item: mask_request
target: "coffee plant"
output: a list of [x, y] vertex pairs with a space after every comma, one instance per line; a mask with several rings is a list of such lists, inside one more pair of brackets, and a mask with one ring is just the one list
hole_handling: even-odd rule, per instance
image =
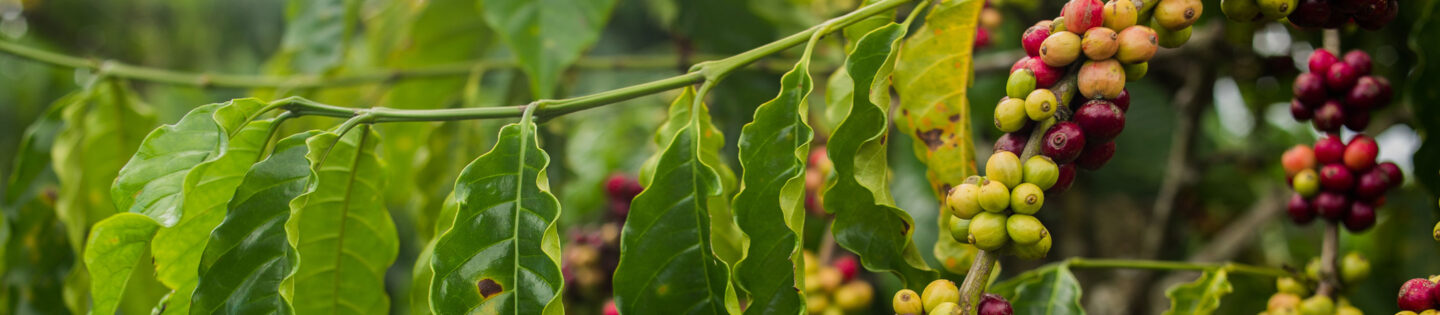
[[0, 314], [950, 314], [1432, 314], [1440, 308], [1439, 263], [1433, 258], [1440, 247], [1440, 143], [1432, 134], [1440, 125], [1440, 5], [1437, 1], [1347, 0], [857, 0], [727, 1], [704, 0], [132, 1], [55, 0], [0, 2], [0, 163], [6, 163], [0, 203]]

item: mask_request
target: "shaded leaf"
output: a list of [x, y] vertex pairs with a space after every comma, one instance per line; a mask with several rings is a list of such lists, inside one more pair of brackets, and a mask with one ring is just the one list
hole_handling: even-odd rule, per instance
[[1206, 270], [1195, 282], [1180, 284], [1172, 287], [1166, 291], [1166, 296], [1170, 298], [1171, 308], [1163, 314], [1212, 314], [1220, 305], [1221, 299], [1227, 294], [1234, 290], [1230, 283], [1226, 271], [1222, 270]]
[[228, 204], [224, 219], [210, 234], [198, 266], [198, 279], [191, 301], [191, 313], [212, 314], [290, 313], [290, 305], [280, 296], [280, 284], [296, 264], [296, 254], [286, 240], [285, 223], [290, 217], [289, 203], [303, 192], [310, 173], [307, 152], [306, 140], [318, 133], [312, 131], [291, 136], [279, 142], [269, 157], [250, 168]]
[[96, 83], [93, 87], [64, 99], [75, 103], [66, 105], [62, 115], [66, 126], [57, 137], [51, 151], [55, 171], [61, 183], [56, 205], [58, 217], [65, 223], [75, 252], [80, 252], [89, 226], [116, 212], [115, 204], [109, 198], [110, 185], [124, 164], [118, 157], [131, 156], [154, 123], [153, 113], [119, 81], [110, 80]]
[[1010, 301], [1016, 314], [1086, 314], [1080, 303], [1082, 289], [1067, 264], [1057, 263], [1029, 271], [1002, 282], [992, 285], [988, 291], [1001, 295]]
[[313, 0], [311, 1], [290, 1], [287, 10], [287, 25], [282, 43], [282, 54], [288, 55], [288, 66], [302, 73], [313, 74], [326, 72], [340, 65], [344, 59], [347, 45], [355, 24], [358, 18], [360, 0]]
[[694, 90], [688, 88], [670, 105], [671, 119], [658, 133], [665, 134], [668, 126], [680, 126], [664, 147], [649, 174], [645, 190], [634, 199], [621, 236], [621, 258], [614, 277], [615, 303], [622, 313], [648, 314], [681, 310], [689, 314], [718, 314], [739, 312], [729, 283], [729, 270], [711, 244], [712, 220], [734, 220], [713, 216], [714, 202], [724, 199], [722, 176], [710, 161], [719, 160], [713, 148], [719, 134], [709, 124], [708, 110], [696, 97]]
[[134, 213], [118, 213], [96, 224], [85, 247], [84, 260], [93, 280], [92, 294], [94, 314], [114, 314], [124, 293], [126, 285], [140, 258], [144, 255], [152, 237], [160, 226], [149, 217]]
[[74, 104], [75, 93], [52, 104], [47, 112], [26, 129], [12, 169], [2, 207], [10, 237], [4, 247], [4, 255], [3, 292], [28, 298], [10, 300], [0, 312], [12, 314], [31, 314], [65, 309], [62, 288], [66, 275], [73, 267], [83, 273], [83, 261], [77, 258], [81, 253], [70, 251], [65, 228], [56, 217], [54, 200], [59, 182], [52, 168], [51, 149], [64, 124], [61, 115], [66, 105]]
[[1417, 61], [1401, 94], [1408, 96], [1410, 107], [1414, 114], [1414, 126], [1423, 139], [1413, 156], [1414, 166], [1413, 178], [1429, 190], [1432, 196], [1440, 195], [1440, 177], [1435, 176], [1440, 173], [1440, 111], [1434, 104], [1440, 103], [1440, 89], [1435, 89], [1436, 84], [1440, 84], [1440, 43], [1434, 40], [1433, 35], [1440, 31], [1440, 15], [1435, 12], [1440, 9], [1440, 2], [1431, 1], [1418, 12], [1423, 12], [1410, 33], [1409, 46], [1415, 53]]
[[485, 21], [496, 31], [511, 50], [523, 70], [528, 74], [532, 95], [536, 99], [554, 97], [559, 74], [564, 71], [579, 58], [582, 52], [596, 41], [617, 1], [613, 0], [482, 0]]
[[[410, 294], [411, 315], [434, 314], [430, 303], [431, 289], [430, 284], [435, 275], [431, 265], [431, 259], [433, 255], [435, 244], [438, 240], [438, 235], [434, 235], [418, 256], [412, 271], [412, 286]], [[436, 233], [448, 230], [453, 226], [455, 217], [459, 207], [459, 202], [454, 199], [453, 192], [445, 198], [437, 220]]]
[[855, 89], [845, 117], [834, 130], [827, 146], [828, 154], [833, 163], [837, 180], [827, 188], [824, 196], [826, 211], [836, 214], [832, 228], [837, 244], [858, 254], [864, 267], [873, 271], [889, 271], [899, 276], [907, 288], [918, 290], [939, 275], [925, 264], [911, 238], [914, 231], [913, 219], [904, 211], [895, 207], [890, 193], [885, 144], [887, 125], [888, 93], [872, 94], [874, 90], [888, 91], [889, 64], [894, 61], [896, 44], [906, 32], [901, 25], [892, 23], [870, 33], [858, 41], [853, 52], [847, 57], [846, 68]]
[[375, 151], [379, 136], [367, 125], [359, 125], [342, 136], [333, 132], [322, 133], [307, 139], [307, 146], [311, 172], [305, 193], [290, 202], [292, 214], [285, 228], [289, 244], [295, 248], [301, 263], [285, 281], [281, 292], [290, 300], [297, 314], [339, 313], [362, 314], [376, 314], [389, 312], [389, 301], [384, 289], [384, 272], [398, 255], [398, 238], [395, 226], [383, 204], [384, 169]]

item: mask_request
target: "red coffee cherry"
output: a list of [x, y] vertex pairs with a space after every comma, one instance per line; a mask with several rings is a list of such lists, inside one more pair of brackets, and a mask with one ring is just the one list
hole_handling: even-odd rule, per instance
[[1051, 127], [1046, 133], [1042, 141], [1041, 154], [1050, 157], [1057, 163], [1063, 164], [1068, 163], [1078, 157], [1085, 145], [1086, 141], [1083, 130], [1078, 124], [1071, 122], [1060, 122]]
[[1316, 211], [1314, 206], [1310, 200], [1297, 193], [1292, 195], [1287, 208], [1287, 212], [1292, 221], [1300, 225], [1304, 225], [1313, 221], [1316, 216]]

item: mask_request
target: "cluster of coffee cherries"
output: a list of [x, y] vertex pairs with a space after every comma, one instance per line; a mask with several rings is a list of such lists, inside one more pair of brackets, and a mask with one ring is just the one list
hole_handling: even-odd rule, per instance
[[998, 31], [1003, 21], [1003, 15], [996, 8], [992, 7], [990, 1], [987, 0], [979, 16], [974, 45], [975, 50], [988, 47], [991, 43], [991, 33]]
[[569, 240], [562, 251], [562, 273], [566, 287], [566, 298], [573, 304], [583, 304], [589, 301], [597, 301], [601, 298], [609, 297], [613, 273], [619, 262], [619, 238], [621, 229], [628, 214], [631, 201], [644, 189], [635, 178], [621, 174], [612, 174], [605, 182], [605, 190], [608, 201], [608, 208], [603, 222], [597, 226], [576, 226], [567, 231]]
[[1402, 311], [1396, 315], [1436, 314], [1440, 312], [1440, 292], [1440, 285], [1436, 285], [1440, 280], [1440, 276], [1433, 276], [1429, 278], [1417, 278], [1409, 280], [1402, 285], [1398, 293], [1397, 301], [1397, 305]]
[[1363, 131], [1369, 124], [1371, 111], [1388, 105], [1392, 97], [1392, 89], [1389, 81], [1383, 77], [1371, 75], [1372, 64], [1370, 56], [1363, 51], [1353, 50], [1345, 54], [1342, 59], [1324, 49], [1316, 49], [1308, 60], [1309, 73], [1302, 73], [1296, 77], [1293, 87], [1294, 98], [1291, 103], [1291, 115], [1298, 121], [1313, 120], [1312, 125], [1318, 130], [1331, 133], [1338, 132], [1342, 126], [1354, 131]]
[[873, 298], [873, 287], [867, 282], [857, 277], [859, 270], [859, 263], [853, 256], [845, 255], [834, 260], [832, 264], [825, 265], [811, 252], [805, 251], [803, 255], [805, 260], [805, 281], [807, 314], [837, 315], [861, 313], [869, 309]]
[[1377, 30], [1390, 23], [1397, 15], [1400, 5], [1398, 0], [1221, 0], [1221, 8], [1228, 18], [1237, 22], [1260, 22], [1273, 21], [1288, 17], [1288, 21], [1298, 27], [1309, 28], [1339, 28], [1353, 22], [1360, 27], [1371, 30]]
[[1375, 209], [1384, 204], [1384, 193], [1400, 185], [1403, 181], [1403, 175], [1396, 164], [1389, 162], [1377, 164], [1375, 160], [1379, 146], [1372, 138], [1358, 133], [1347, 143], [1342, 142], [1339, 136], [1331, 134], [1317, 141], [1314, 148], [1298, 144], [1282, 154], [1282, 165], [1290, 177], [1291, 186], [1296, 192], [1289, 201], [1288, 213], [1297, 224], [1306, 224], [1312, 221], [1317, 215], [1333, 222], [1343, 222], [1347, 229], [1358, 232], [1372, 227], [1375, 222]]
[[1053, 187], [1059, 178], [1060, 168], [1049, 157], [1037, 156], [1028, 159], [1023, 165], [1016, 154], [1006, 151], [998, 151], [991, 156], [985, 165], [987, 177], [973, 176], [947, 194], [946, 207], [954, 217], [950, 221], [950, 234], [958, 241], [971, 244], [982, 250], [994, 250], [1007, 249], [1010, 254], [1026, 259], [1043, 258], [1053, 244], [1047, 228], [1033, 215], [1044, 205], [1045, 189]]
[[[1350, 304], [1346, 298], [1333, 299], [1328, 296], [1320, 294], [1312, 294], [1315, 283], [1289, 277], [1278, 278], [1276, 283], [1277, 293], [1271, 296], [1267, 304], [1267, 309], [1261, 315], [1307, 314], [1363, 315], [1361, 311]], [[1343, 257], [1338, 263], [1341, 281], [1351, 287], [1367, 278], [1370, 272], [1370, 262], [1357, 253], [1352, 252]], [[1319, 279], [1320, 260], [1312, 259], [1306, 268], [1306, 273], [1310, 279]]]
[[[909, 289], [901, 290], [894, 295], [892, 306], [895, 313], [901, 315], [950, 315], [967, 314], [966, 310], [962, 310], [958, 304], [960, 298], [958, 289], [954, 282], [944, 279], [940, 279], [929, 283], [920, 295]], [[982, 296], [978, 309], [978, 315], [1014, 315], [1012, 305], [1002, 297], [995, 294], [987, 293]]]

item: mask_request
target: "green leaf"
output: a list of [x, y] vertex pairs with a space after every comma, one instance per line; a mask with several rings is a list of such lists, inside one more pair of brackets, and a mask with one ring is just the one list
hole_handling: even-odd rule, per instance
[[311, 172], [305, 193], [290, 202], [292, 213], [285, 226], [288, 242], [297, 250], [299, 266], [284, 282], [282, 292], [292, 303], [296, 314], [344, 313], [359, 314], [382, 314], [389, 311], [389, 300], [385, 293], [384, 280], [385, 271], [398, 255], [398, 238], [395, 226], [383, 204], [384, 169], [375, 151], [379, 137], [368, 125], [359, 125], [342, 136], [333, 132], [322, 133], [307, 139], [308, 152], [306, 156], [310, 163]]
[[1194, 282], [1176, 285], [1166, 291], [1166, 295], [1171, 301], [1171, 308], [1163, 314], [1212, 314], [1220, 305], [1221, 299], [1234, 289], [1228, 279], [1226, 271], [1222, 270], [1207, 270]]
[[1440, 2], [1431, 1], [1421, 11], [1422, 16], [1418, 19], [1410, 33], [1409, 46], [1415, 53], [1417, 61], [1400, 95], [1406, 95], [1415, 120], [1413, 125], [1423, 140], [1420, 146], [1413, 154], [1415, 181], [1420, 183], [1429, 190], [1432, 196], [1440, 195], [1440, 176], [1435, 176], [1440, 170], [1440, 111], [1433, 104], [1440, 103], [1440, 89], [1433, 88], [1440, 80], [1440, 44], [1430, 35], [1440, 32], [1440, 17], [1435, 11], [1440, 10]]
[[1082, 289], [1066, 263], [1057, 263], [1032, 270], [1000, 283], [992, 285], [989, 291], [1000, 295], [1009, 299], [1016, 314], [1037, 314], [1046, 315], [1069, 314], [1086, 314], [1080, 304]]
[[[855, 23], [845, 27], [842, 31], [843, 36], [847, 39], [845, 42], [845, 47], [847, 52], [852, 49], [855, 42], [870, 32], [895, 20], [895, 8], [884, 14], [878, 14], [867, 17]], [[858, 7], [864, 7], [881, 1], [879, 0], [863, 0]]]
[[837, 244], [858, 254], [864, 267], [873, 271], [888, 271], [898, 275], [907, 288], [918, 290], [939, 275], [925, 264], [911, 238], [914, 231], [912, 218], [904, 211], [895, 207], [889, 189], [885, 142], [887, 128], [888, 92], [882, 96], [871, 93], [878, 87], [883, 91], [888, 91], [889, 64], [894, 61], [896, 44], [906, 32], [901, 25], [892, 23], [870, 33], [858, 41], [853, 52], [847, 58], [846, 67], [854, 87], [868, 87], [855, 89], [845, 117], [834, 130], [827, 145], [828, 154], [833, 162], [837, 180], [829, 186], [824, 195], [826, 210], [836, 215], [832, 228]]
[[114, 314], [124, 293], [128, 280], [160, 225], [149, 217], [134, 213], [119, 213], [96, 224], [85, 247], [84, 261], [93, 279], [92, 285], [93, 314]]
[[[434, 272], [430, 265], [438, 235], [430, 240], [417, 258], [412, 271], [412, 283], [410, 295], [411, 314], [415, 315], [434, 314], [430, 302], [431, 290], [430, 284], [434, 277]], [[455, 217], [459, 207], [459, 203], [451, 193], [444, 200], [437, 222], [437, 232], [448, 230], [453, 226]]]
[[57, 216], [64, 222], [75, 252], [82, 252], [81, 246], [86, 240], [86, 232], [90, 226], [116, 212], [115, 204], [109, 198], [110, 185], [124, 164], [118, 157], [131, 156], [154, 123], [153, 113], [119, 81], [109, 80], [96, 83], [93, 87], [63, 99], [75, 102], [65, 106], [63, 116], [66, 126], [57, 136], [51, 152], [55, 171], [61, 183], [56, 204]]
[[290, 313], [290, 305], [280, 296], [280, 284], [297, 263], [294, 251], [286, 240], [285, 223], [291, 217], [289, 203], [303, 192], [309, 175], [306, 140], [318, 133], [313, 131], [294, 135], [280, 141], [269, 157], [250, 168], [229, 204], [223, 220], [214, 229], [199, 261], [197, 282], [191, 301], [191, 313], [211, 314]]
[[554, 97], [558, 76], [580, 57], [581, 53], [597, 40], [617, 1], [613, 0], [482, 0], [485, 20], [498, 33], [529, 78], [532, 95], [535, 99]]
[[502, 128], [494, 149], [478, 158], [463, 171], [456, 185], [454, 195], [459, 204], [453, 227], [444, 232], [436, 242], [431, 260], [434, 280], [430, 283], [432, 308], [436, 313], [454, 314], [475, 312], [517, 314], [564, 314], [561, 295], [564, 283], [560, 267], [560, 245], [555, 223], [561, 206], [551, 193], [544, 178], [549, 156], [538, 146], [534, 122], [527, 119]]
[[804, 219], [805, 173], [813, 133], [806, 120], [808, 112], [807, 99], [813, 88], [808, 59], [803, 59], [781, 78], [781, 90], [776, 98], [757, 107], [753, 121], [743, 127], [739, 141], [740, 160], [743, 170], [743, 187], [735, 198], [734, 209], [738, 225], [750, 241], [744, 258], [735, 267], [737, 284], [751, 295], [747, 313], [802, 314], [806, 312], [805, 301], [802, 295], [804, 262], [801, 254]]
[[[712, 220], [734, 221], [728, 217], [715, 217], [713, 209], [725, 198], [722, 176], [712, 162], [717, 160], [716, 143], [724, 144], [719, 134], [709, 123], [708, 109], [696, 97], [694, 90], [688, 88], [670, 105], [671, 120], [664, 126], [680, 126], [659, 154], [644, 191], [634, 199], [621, 236], [621, 256], [614, 278], [615, 303], [622, 313], [650, 314], [684, 310], [689, 314], [706, 314], [739, 313], [729, 281], [729, 271], [725, 263], [717, 257], [718, 251], [712, 243]], [[662, 126], [661, 134], [669, 132]]]
[[313, 0], [311, 1], [290, 1], [287, 10], [287, 25], [282, 44], [282, 58], [276, 60], [288, 60], [287, 65], [291, 68], [307, 74], [316, 74], [328, 71], [340, 65], [343, 61], [354, 26], [358, 20], [360, 0]]

